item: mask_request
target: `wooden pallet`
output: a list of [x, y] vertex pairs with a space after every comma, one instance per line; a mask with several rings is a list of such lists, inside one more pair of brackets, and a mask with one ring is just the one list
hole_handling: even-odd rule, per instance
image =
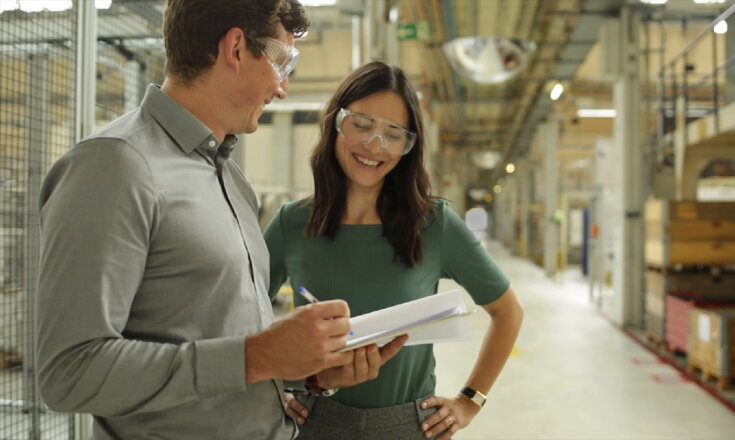
[[666, 342], [662, 336], [657, 334], [650, 330], [645, 333], [650, 343], [660, 350], [667, 351], [667, 346]]
[[645, 262], [644, 265], [645, 270], [656, 272], [663, 274], [698, 274], [709, 275], [714, 277], [723, 276], [731, 276], [735, 275], [735, 264], [731, 263], [709, 264], [700, 263], [684, 264], [679, 263], [675, 264], [664, 264]]
[[691, 358], [688, 361], [687, 373], [694, 374], [697, 370], [701, 372], [702, 381], [707, 382], [711, 380], [715, 381], [719, 389], [735, 389], [735, 377], [727, 377], [721, 376], [710, 368]]

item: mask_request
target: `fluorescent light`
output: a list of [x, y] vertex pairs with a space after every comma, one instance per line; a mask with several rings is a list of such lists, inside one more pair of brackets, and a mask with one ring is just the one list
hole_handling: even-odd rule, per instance
[[615, 109], [577, 109], [577, 117], [598, 118], [611, 118], [615, 117], [617, 113]]
[[557, 82], [553, 87], [551, 90], [550, 94], [550, 98], [554, 101], [558, 100], [559, 98], [562, 94], [564, 90], [564, 88], [562, 84]]
[[725, 34], [728, 30], [728, 26], [726, 21], [725, 20], [721, 20], [714, 26], [713, 31], [717, 34]]
[[515, 169], [515, 165], [512, 163], [508, 163], [505, 168], [505, 169], [508, 174], [510, 174], [514, 173]]
[[72, 7], [72, 0], [60, 0], [56, 1], [42, 0], [20, 0], [18, 3], [21, 10], [28, 12], [38, 12], [43, 10], [54, 11], [63, 11]]
[[315, 7], [326, 6], [334, 6], [337, 2], [337, 0], [301, 0], [301, 4], [305, 6], [311, 6]]
[[[25, 12], [39, 12], [45, 10], [55, 12], [68, 10], [72, 8], [72, 0], [0, 0], [0, 12], [19, 9]], [[109, 9], [111, 5], [112, 0], [95, 0], [95, 7], [98, 9]]]
[[641, 3], [656, 5], [659, 5], [666, 4], [668, 0], [640, 0]]
[[15, 0], [0, 0], [0, 13], [4, 12], [5, 11], [14, 10], [16, 9], [16, 5]]
[[723, 3], [726, 1], [724, 0], [693, 0], [695, 4], [710, 4]]

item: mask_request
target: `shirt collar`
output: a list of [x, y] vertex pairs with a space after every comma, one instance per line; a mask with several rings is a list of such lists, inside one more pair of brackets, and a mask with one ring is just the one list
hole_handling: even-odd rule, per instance
[[[148, 87], [140, 107], [151, 114], [171, 137], [181, 150], [188, 154], [199, 148], [203, 149], [211, 158], [215, 156], [219, 143], [211, 129], [177, 102], [160, 90], [160, 86], [151, 83]], [[232, 149], [237, 140], [236, 136], [228, 134], [222, 143]]]

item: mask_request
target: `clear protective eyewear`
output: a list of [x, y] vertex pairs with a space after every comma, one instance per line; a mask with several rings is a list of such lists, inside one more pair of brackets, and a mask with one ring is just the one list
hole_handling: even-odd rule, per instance
[[404, 155], [410, 152], [415, 142], [417, 136], [415, 132], [409, 130], [388, 120], [374, 116], [353, 112], [343, 108], [340, 108], [335, 121], [336, 128], [338, 132], [345, 136], [348, 142], [367, 144], [377, 137], [380, 139], [380, 145], [388, 154], [395, 155]]
[[268, 58], [271, 65], [279, 76], [281, 82], [285, 81], [293, 70], [299, 59], [300, 52], [294, 47], [274, 38], [267, 37], [265, 38], [250, 39], [255, 41]]

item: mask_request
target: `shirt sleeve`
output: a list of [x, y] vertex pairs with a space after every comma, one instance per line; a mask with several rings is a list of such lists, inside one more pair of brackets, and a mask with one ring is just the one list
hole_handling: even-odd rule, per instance
[[510, 285], [510, 281], [474, 234], [467, 227], [465, 223], [444, 201], [437, 208], [440, 212], [439, 218], [442, 224], [441, 261], [443, 276], [453, 279], [466, 289], [477, 305], [484, 305], [491, 303], [500, 298]]
[[285, 258], [285, 245], [282, 222], [284, 214], [285, 204], [276, 213], [274, 217], [266, 227], [264, 233], [264, 237], [270, 256], [270, 273], [269, 296], [272, 300], [277, 295], [280, 288], [286, 280], [288, 276]]
[[48, 173], [41, 191], [41, 242], [40, 271], [36, 304], [38, 361], [41, 394], [50, 408], [58, 411], [87, 413], [110, 417], [162, 410], [195, 400], [244, 389], [244, 338], [237, 337], [181, 343], [168, 343], [126, 338], [124, 332], [133, 302], [145, 271], [149, 245], [155, 238], [159, 215], [157, 194], [149, 168], [141, 155], [121, 140], [97, 139], [80, 144], [56, 163]]

